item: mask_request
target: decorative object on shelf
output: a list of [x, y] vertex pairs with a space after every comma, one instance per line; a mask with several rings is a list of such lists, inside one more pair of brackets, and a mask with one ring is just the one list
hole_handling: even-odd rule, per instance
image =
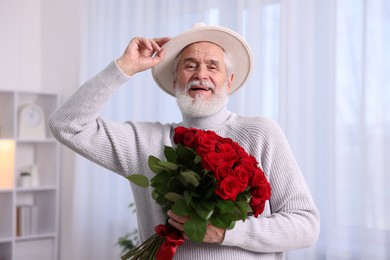
[[37, 213], [36, 212], [37, 209], [36, 204], [35, 194], [32, 192], [23, 192], [17, 195], [16, 202], [16, 236], [28, 236], [33, 234], [36, 230], [36, 225], [35, 227]]
[[29, 166], [32, 180], [32, 186], [34, 187], [38, 187], [40, 185], [40, 181], [38, 169], [38, 165], [36, 164]]
[[22, 172], [21, 173], [19, 177], [20, 177], [20, 187], [24, 188], [28, 188], [32, 186], [32, 182], [31, 173], [29, 172], [24, 171]]
[[[40, 179], [38, 169], [38, 164], [33, 164], [26, 167], [22, 168], [20, 176], [20, 186], [24, 188], [33, 187], [39, 187], [40, 185]], [[26, 184], [26, 186], [23, 186], [23, 184]]]
[[19, 108], [18, 118], [19, 122], [19, 138], [24, 138], [28, 139], [31, 138], [35, 138], [42, 139], [46, 137], [45, 126], [45, 117], [44, 112], [42, 108], [36, 104], [31, 103], [24, 105]]
[[32, 223], [34, 206], [32, 205], [18, 205], [16, 211], [16, 235], [19, 236], [26, 236], [31, 235], [33, 230]]
[[15, 151], [15, 141], [13, 140], [9, 140], [3, 139], [1, 140], [0, 141], [0, 162], [1, 160], [0, 167], [0, 189], [12, 189], [14, 186], [14, 173]]

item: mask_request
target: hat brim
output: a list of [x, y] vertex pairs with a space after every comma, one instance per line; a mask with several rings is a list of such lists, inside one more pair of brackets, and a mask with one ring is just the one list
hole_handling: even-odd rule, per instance
[[205, 41], [214, 43], [218, 45], [227, 53], [231, 56], [232, 64], [232, 72], [234, 76], [231, 88], [231, 94], [241, 88], [249, 77], [252, 67], [252, 57], [250, 49], [245, 40], [237, 33], [227, 28], [216, 26], [200, 26], [202, 27], [197, 27], [183, 33], [173, 38], [161, 47], [166, 50], [165, 58], [159, 64], [152, 68], [152, 74], [155, 81], [159, 86], [163, 90], [170, 95], [175, 96], [173, 75], [172, 68], [174, 60], [181, 51], [184, 48], [192, 43]]

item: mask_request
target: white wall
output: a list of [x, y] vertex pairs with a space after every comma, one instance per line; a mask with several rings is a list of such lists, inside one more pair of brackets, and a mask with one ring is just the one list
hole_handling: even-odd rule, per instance
[[24, 90], [35, 89], [33, 90], [41, 89], [42, 84], [42, 68], [41, 64], [42, 58], [42, 41], [41, 37], [42, 33], [41, 18], [41, 1], [5, 0], [0, 0], [0, 33], [1, 37], [0, 44], [0, 89], [17, 89]]
[[0, 0], [0, 33], [1, 37], [0, 44], [0, 90], [27, 90], [57, 92], [66, 96], [79, 86], [79, 51], [80, 47], [79, 40], [79, 0]]
[[[79, 74], [80, 40], [79, 29], [80, 21], [78, 0], [0, 0], [0, 90], [27, 90], [59, 93], [61, 104], [79, 85]], [[66, 223], [67, 216], [72, 213], [67, 210], [72, 199], [68, 199], [72, 196], [74, 155], [67, 149], [62, 149], [61, 170], [62, 175], [61, 184], [61, 214], [60, 251], [61, 259], [67, 259], [67, 253], [70, 249], [67, 231], [71, 223]]]

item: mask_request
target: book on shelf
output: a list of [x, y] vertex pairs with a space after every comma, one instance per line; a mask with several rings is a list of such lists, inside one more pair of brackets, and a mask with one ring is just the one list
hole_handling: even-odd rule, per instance
[[34, 227], [33, 223], [35, 206], [31, 205], [18, 205], [16, 211], [16, 235], [20, 237], [24, 236], [28, 236], [33, 234]]

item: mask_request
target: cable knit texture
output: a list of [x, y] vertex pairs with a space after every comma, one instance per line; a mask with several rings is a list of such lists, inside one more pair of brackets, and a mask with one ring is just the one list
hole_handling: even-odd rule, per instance
[[[138, 173], [143, 174], [150, 178], [155, 175], [148, 168], [147, 159], [150, 154], [164, 160], [163, 145], [173, 146], [173, 129], [179, 125], [211, 130], [224, 137], [230, 138], [237, 142], [249, 153], [257, 158], [272, 187], [272, 196], [263, 213], [259, 218], [248, 217], [246, 221], [239, 221], [232, 230], [227, 231], [222, 244], [193, 243], [187, 240], [183, 245], [179, 247], [174, 259], [194, 259], [199, 260], [224, 259], [283, 259], [283, 251], [310, 246], [316, 242], [319, 234], [319, 213], [313, 202], [309, 189], [292, 154], [286, 138], [277, 123], [267, 118], [240, 116], [230, 112], [225, 108], [211, 117], [199, 118], [184, 116], [182, 123], [163, 124], [156, 122], [136, 122], [114, 123], [98, 116], [109, 96], [130, 78], [122, 73], [113, 61], [103, 71], [87, 82], [61, 107], [49, 118], [49, 126], [53, 134], [61, 143], [90, 160], [122, 176]], [[135, 202], [141, 242], [154, 234], [154, 226], [165, 222], [164, 216], [160, 208], [151, 197], [151, 189], [147, 189], [131, 184], [131, 188]]]

